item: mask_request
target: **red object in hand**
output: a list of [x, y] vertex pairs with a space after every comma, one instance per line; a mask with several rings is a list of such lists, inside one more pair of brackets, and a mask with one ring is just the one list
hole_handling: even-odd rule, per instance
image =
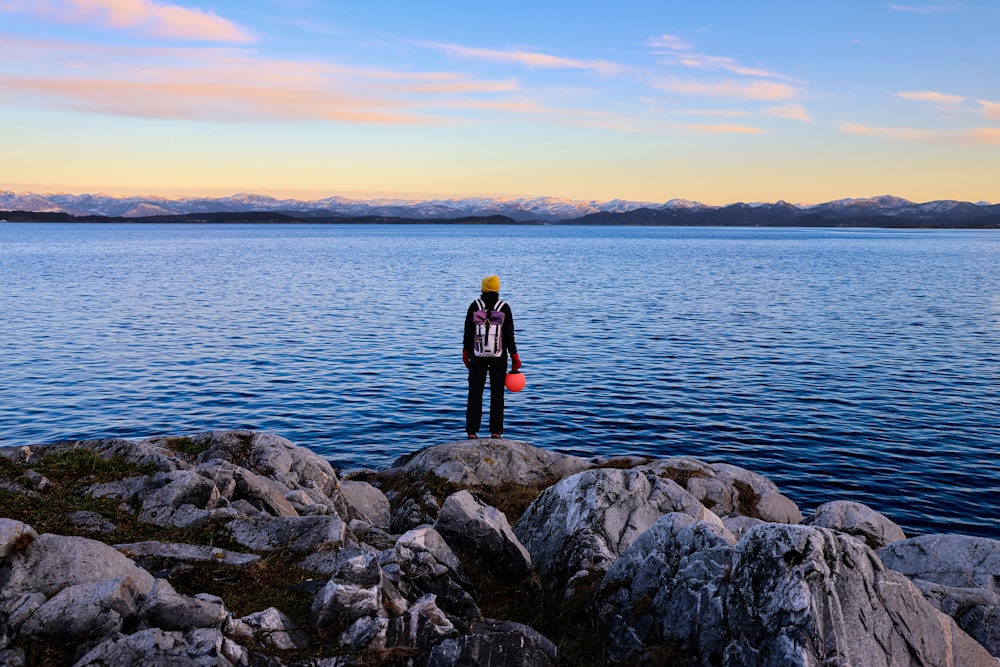
[[517, 371], [521, 368], [522, 364], [520, 359], [519, 354], [516, 353], [512, 355], [512, 371]]
[[525, 387], [525, 378], [524, 374], [518, 371], [514, 371], [507, 374], [505, 380], [505, 385], [507, 389], [513, 392], [519, 392]]
[[469, 360], [469, 352], [463, 349], [462, 353], [462, 357], [463, 363], [468, 369], [470, 367]]

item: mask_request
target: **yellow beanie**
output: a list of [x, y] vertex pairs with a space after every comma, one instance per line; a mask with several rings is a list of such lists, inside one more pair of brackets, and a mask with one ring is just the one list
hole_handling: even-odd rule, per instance
[[496, 275], [484, 277], [482, 284], [482, 292], [499, 292], [500, 286], [500, 278]]

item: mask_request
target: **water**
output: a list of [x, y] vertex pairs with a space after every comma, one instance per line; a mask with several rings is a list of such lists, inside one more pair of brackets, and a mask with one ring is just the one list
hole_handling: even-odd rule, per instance
[[769, 477], [807, 513], [829, 499], [859, 500], [890, 516], [910, 533], [953, 532], [1000, 538], [1000, 468], [995, 461], [1000, 439], [1000, 233], [988, 231], [686, 228], [287, 225], [282, 226], [0, 224], [0, 446], [94, 437], [139, 437], [245, 427], [273, 431], [324, 455], [340, 468], [379, 467], [416, 448], [463, 438], [465, 377], [460, 355], [463, 316], [483, 275], [500, 273], [503, 297], [512, 304], [528, 388], [508, 396], [506, 436], [581, 455], [687, 456], [742, 465]]

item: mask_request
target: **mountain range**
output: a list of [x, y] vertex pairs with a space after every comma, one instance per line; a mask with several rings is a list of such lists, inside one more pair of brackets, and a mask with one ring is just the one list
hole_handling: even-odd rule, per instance
[[677, 198], [661, 203], [619, 200], [587, 201], [547, 197], [523, 198], [501, 198], [487, 197], [422, 200], [390, 199], [352, 199], [336, 196], [312, 200], [282, 199], [256, 194], [240, 194], [216, 198], [199, 197], [115, 196], [100, 194], [43, 194], [0, 191], [0, 220], [99, 220], [104, 218], [140, 221], [243, 222], [280, 222], [311, 221], [404, 222], [409, 221], [577, 224], [785, 226], [959, 227], [1000, 228], [1000, 204], [946, 200], [917, 203], [894, 196], [838, 200], [814, 205], [798, 205], [780, 201], [773, 203], [736, 203], [719, 207]]

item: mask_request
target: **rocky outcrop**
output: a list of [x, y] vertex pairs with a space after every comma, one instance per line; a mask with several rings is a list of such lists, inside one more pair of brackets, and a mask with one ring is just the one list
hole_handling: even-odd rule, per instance
[[[954, 536], [906, 538], [890, 519], [859, 503], [835, 502], [818, 506], [808, 519], [770, 480], [742, 468], [681, 457], [654, 461], [637, 457], [585, 460], [506, 440], [463, 441], [423, 449], [382, 471], [359, 471], [344, 481], [322, 458], [275, 435], [245, 431], [221, 431], [173, 438], [68, 442], [34, 448], [0, 449], [0, 485], [10, 516], [0, 519], [0, 664], [27, 664], [39, 645], [76, 665], [184, 664], [352, 667], [362, 663], [423, 667], [593, 664], [919, 666], [996, 667], [1000, 648], [1000, 542]], [[75, 477], [65, 475], [67, 460], [86, 463]]]
[[699, 520], [705, 519], [722, 526], [720, 519], [676, 483], [644, 470], [596, 469], [575, 474], [546, 489], [529, 507], [515, 529], [515, 534], [528, 550], [545, 587], [564, 590], [566, 596], [572, 596], [603, 576], [621, 553], [662, 515], [672, 512], [683, 512]]

